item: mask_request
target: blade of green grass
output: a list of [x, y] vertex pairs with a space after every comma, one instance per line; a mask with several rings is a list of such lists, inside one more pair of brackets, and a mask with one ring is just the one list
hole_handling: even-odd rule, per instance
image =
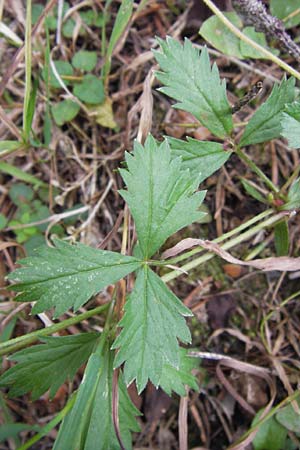
[[105, 86], [106, 84], [108, 75], [109, 75], [111, 67], [111, 60], [114, 48], [125, 30], [130, 20], [133, 8], [133, 0], [123, 0], [118, 11], [116, 18], [110, 38], [107, 49], [105, 57], [105, 63], [103, 67], [102, 75]]
[[32, 118], [29, 110], [31, 101], [31, 50], [32, 52], [31, 43], [31, 26], [32, 4], [31, 0], [26, 0], [26, 19], [25, 42], [25, 90], [23, 110], [23, 125], [24, 139], [28, 142], [31, 125]]
[[36, 187], [48, 187], [48, 184], [47, 184], [40, 180], [36, 177], [23, 171], [23, 170], [16, 167], [8, 163], [1, 161], [0, 164], [0, 172], [3, 172], [12, 176], [18, 179], [34, 185]]

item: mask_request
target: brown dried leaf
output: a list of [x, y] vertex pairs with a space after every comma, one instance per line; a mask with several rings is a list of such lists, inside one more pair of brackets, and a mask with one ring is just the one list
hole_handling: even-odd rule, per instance
[[183, 240], [170, 249], [163, 253], [162, 257], [166, 259], [176, 255], [181, 252], [195, 246], [200, 246], [208, 251], [216, 254], [229, 263], [253, 267], [265, 271], [295, 271], [300, 270], [300, 257], [296, 258], [284, 256], [282, 257], [273, 257], [261, 259], [257, 259], [253, 261], [243, 261], [234, 257], [217, 244], [207, 240], [187, 238]]

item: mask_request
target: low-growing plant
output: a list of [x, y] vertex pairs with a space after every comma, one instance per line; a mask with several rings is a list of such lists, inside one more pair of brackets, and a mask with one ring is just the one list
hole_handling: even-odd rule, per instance
[[[150, 134], [143, 143], [135, 141], [133, 153], [126, 153], [125, 164], [119, 171], [126, 188], [119, 192], [125, 201], [135, 224], [136, 240], [132, 255], [125, 255], [128, 221], [124, 220], [123, 243], [120, 253], [96, 249], [79, 243], [70, 244], [54, 238], [52, 247], [39, 248], [34, 255], [19, 261], [21, 267], [8, 276], [12, 283], [11, 289], [18, 292], [17, 302], [34, 302], [31, 313], [38, 314], [51, 309], [56, 319], [72, 308], [75, 312], [91, 298], [109, 285], [115, 286], [109, 303], [39, 331], [7, 341], [0, 346], [1, 354], [16, 352], [10, 358], [15, 364], [0, 377], [0, 385], [9, 389], [9, 397], [31, 392], [33, 401], [49, 390], [52, 398], [66, 379], [72, 380], [80, 367], [87, 362], [82, 381], [60, 414], [22, 448], [26, 449], [62, 420], [54, 449], [132, 449], [131, 433], [140, 430], [136, 418], [140, 413], [131, 402], [126, 387], [134, 381], [140, 394], [149, 381], [170, 395], [174, 392], [181, 396], [186, 396], [186, 386], [198, 390], [197, 380], [193, 371], [197, 366], [197, 359], [189, 354], [191, 335], [186, 319], [193, 314], [164, 283], [218, 254], [225, 259], [265, 270], [300, 270], [299, 258], [286, 257], [288, 246], [288, 219], [300, 205], [300, 181], [297, 173], [293, 173], [283, 187], [277, 186], [256, 166], [244, 151], [244, 147], [284, 136], [292, 147], [300, 147], [300, 104], [296, 99], [295, 79], [291, 77], [274, 86], [270, 95], [249, 120], [241, 136], [236, 131], [233, 114], [236, 110], [228, 103], [225, 80], [221, 81], [217, 65], [211, 66], [207, 49], [197, 50], [187, 38], [183, 45], [172, 38], [158, 39], [160, 47], [154, 54], [160, 68], [156, 75], [162, 86], [159, 90], [178, 102], [174, 106], [190, 113], [216, 137], [215, 141], [183, 140], [165, 137], [160, 143]], [[206, 191], [199, 190], [199, 184], [223, 165], [234, 153], [261, 179], [269, 193], [265, 197], [246, 181], [245, 188], [252, 195], [268, 205], [268, 209], [236, 230], [212, 242], [205, 241], [196, 236], [184, 240], [167, 252], [162, 253], [162, 245], [179, 230], [203, 219], [204, 214], [199, 208], [205, 198]], [[267, 227], [274, 227], [278, 242], [284, 240], [287, 244], [277, 247], [280, 256], [245, 262], [232, 257], [226, 250]], [[83, 333], [71, 336], [49, 337], [53, 333], [100, 313], [105, 317], [105, 325], [102, 332]], [[129, 275], [131, 282], [125, 300], [117, 287], [117, 283]], [[172, 269], [163, 276], [158, 275], [161, 267]], [[179, 267], [173, 266], [189, 258], [189, 262]], [[39, 342], [39, 344], [24, 349], [29, 343]], [[204, 249], [209, 252], [195, 256]]]

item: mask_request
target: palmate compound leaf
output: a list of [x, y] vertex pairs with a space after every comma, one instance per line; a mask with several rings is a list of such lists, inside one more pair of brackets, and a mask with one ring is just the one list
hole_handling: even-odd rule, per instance
[[71, 336], [51, 337], [40, 338], [45, 344], [36, 345], [13, 354], [10, 359], [17, 362], [17, 364], [5, 372], [0, 378], [0, 386], [10, 388], [9, 395], [11, 397], [20, 396], [27, 392], [32, 391], [32, 400], [36, 400], [50, 388], [50, 397], [53, 398], [59, 387], [68, 379], [72, 380], [79, 367], [86, 362], [92, 352], [99, 337], [99, 333], [85, 333]]
[[125, 313], [119, 324], [122, 330], [111, 348], [119, 349], [116, 355], [114, 366], [118, 367], [125, 362], [124, 371], [125, 380], [128, 385], [135, 379], [138, 391], [141, 392], [149, 379], [155, 386], [159, 386], [167, 375], [167, 370], [163, 370], [165, 365], [171, 366], [178, 370], [180, 366], [180, 350], [178, 339], [185, 343], [190, 343], [191, 337], [184, 316], [192, 316], [191, 311], [183, 305], [179, 299], [169, 290], [163, 282], [146, 264], [145, 266], [139, 270], [134, 288], [125, 305]]
[[149, 135], [144, 146], [135, 141], [133, 154], [126, 154], [127, 169], [120, 169], [121, 175], [127, 186], [127, 191], [121, 189], [120, 193], [128, 204], [130, 210], [135, 222], [140, 249], [144, 258], [149, 259], [173, 233], [195, 221], [200, 220], [205, 214], [197, 209], [204, 199], [205, 191], [195, 192], [199, 183], [200, 175], [192, 176], [188, 170], [181, 170], [181, 158], [172, 159], [169, 144], [165, 141], [159, 145], [151, 135]]
[[208, 141], [201, 141], [188, 137], [186, 141], [167, 136], [166, 139], [170, 145], [172, 158], [181, 157], [182, 161], [181, 169], [189, 169], [192, 175], [200, 174], [199, 184], [220, 168], [228, 159], [232, 153], [231, 151], [225, 151], [222, 144]]
[[[74, 406], [64, 420], [60, 428], [58, 436], [53, 450], [120, 450], [120, 446], [117, 440], [112, 419], [112, 383], [113, 369], [112, 365], [114, 353], [109, 350], [109, 342], [107, 341], [103, 348], [100, 347], [91, 355], [86, 368], [83, 381], [80, 386]], [[126, 450], [132, 449], [131, 438], [131, 431], [139, 432], [139, 427], [135, 419], [140, 413], [130, 401], [121, 371], [120, 370], [119, 375], [118, 393], [119, 395], [119, 423], [121, 438]]]
[[112, 284], [138, 268], [141, 263], [138, 259], [113, 252], [95, 249], [82, 244], [71, 245], [55, 239], [55, 248], [45, 247], [39, 248], [36, 252], [36, 256], [28, 257], [18, 262], [24, 266], [9, 275], [8, 279], [19, 282], [10, 288], [22, 294], [17, 296], [16, 301], [37, 301], [32, 310], [33, 314], [40, 313], [55, 306], [55, 317], [59, 316], [72, 307], [76, 310], [107, 285]]
[[292, 77], [287, 80], [283, 79], [280, 84], [274, 85], [271, 93], [267, 100], [259, 108], [252, 117], [246, 127], [238, 147], [240, 147], [247, 145], [259, 143], [271, 140], [280, 136], [282, 114], [285, 109], [286, 104], [293, 102], [295, 95], [295, 79]]
[[215, 64], [211, 67], [207, 49], [204, 47], [199, 56], [199, 49], [194, 48], [191, 42], [187, 38], [183, 45], [168, 36], [166, 41], [161, 39], [157, 39], [162, 51], [153, 51], [155, 57], [160, 67], [161, 71], [156, 72], [156, 77], [162, 82], [164, 86], [158, 90], [179, 102], [173, 106], [191, 113], [216, 136], [223, 138], [229, 135], [233, 128], [231, 109], [226, 96], [226, 87], [225, 80], [221, 81], [218, 69]]

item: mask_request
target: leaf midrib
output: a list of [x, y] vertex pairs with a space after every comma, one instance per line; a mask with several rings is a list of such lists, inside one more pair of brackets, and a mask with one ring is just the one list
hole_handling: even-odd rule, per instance
[[[117, 264], [114, 264], [102, 266], [97, 266], [97, 268], [91, 268], [73, 272], [71, 273], [64, 274], [60, 274], [56, 276], [54, 276], [41, 280], [37, 281], [33, 281], [23, 282], [21, 281], [16, 284], [11, 286], [30, 285], [44, 283], [48, 281], [59, 279], [78, 274], [90, 272], [103, 269], [104, 268], [110, 268], [123, 265], [121, 266], [132, 264], [139, 262], [142, 263], [142, 261], [130, 261]], [[27, 266], [28, 269], [31, 266]]]

